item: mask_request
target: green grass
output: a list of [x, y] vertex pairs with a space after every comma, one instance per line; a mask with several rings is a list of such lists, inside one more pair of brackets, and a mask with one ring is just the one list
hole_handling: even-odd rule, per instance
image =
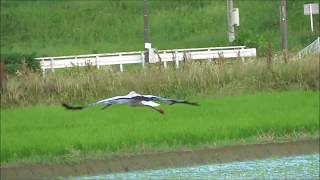
[[314, 136], [319, 132], [319, 92], [303, 91], [294, 92], [260, 93], [254, 95], [232, 96], [221, 98], [196, 98], [190, 99], [201, 103], [200, 107], [181, 105], [170, 106], [162, 105], [166, 112], [164, 116], [147, 108], [133, 108], [125, 106], [116, 106], [103, 110], [92, 108], [81, 111], [67, 111], [58, 106], [39, 106], [6, 110], [1, 110], [1, 164], [8, 164], [26, 162], [54, 162], [58, 159], [67, 162], [71, 162], [75, 159], [109, 155], [114, 153], [156, 151], [167, 149], [178, 149], [182, 147], [200, 147], [220, 144], [224, 142], [242, 142], [246, 139], [257, 139], [269, 136], [273, 138], [299, 136], [303, 134]]
[[[53, 0], [47, 1], [19, 1], [1, 0], [1, 54], [22, 53], [27, 54], [34, 52], [39, 56], [49, 56], [96, 53], [143, 50], [143, 1], [133, 1], [129, 0], [113, 1], [57, 1]], [[207, 1], [173, 0], [168, 1], [150, 0], [150, 38], [153, 47], [160, 49], [179, 48], [188, 48], [232, 45], [228, 42], [227, 31], [226, 0]], [[273, 51], [278, 52], [280, 48], [279, 0], [267, 0], [263, 1], [251, 0], [234, 1], [234, 7], [240, 8], [240, 25], [236, 32], [237, 39], [234, 44], [257, 48], [259, 56], [265, 54], [269, 40], [273, 43]], [[297, 51], [309, 44], [319, 35], [319, 16], [314, 16], [314, 33], [310, 29], [310, 20], [308, 16], [303, 15], [303, 4], [311, 2], [308, 0], [287, 0], [288, 45], [290, 51]]]

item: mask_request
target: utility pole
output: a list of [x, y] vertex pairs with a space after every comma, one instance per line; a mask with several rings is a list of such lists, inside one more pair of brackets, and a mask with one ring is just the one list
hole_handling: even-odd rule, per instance
[[229, 42], [233, 42], [235, 39], [235, 33], [233, 13], [233, 0], [227, 0], [227, 9], [228, 25], [228, 34]]
[[287, 28], [286, 11], [286, 0], [280, 0], [280, 24], [281, 42], [281, 50], [282, 50], [285, 62], [287, 63], [288, 57], [288, 53], [287, 36]]
[[151, 44], [149, 38], [149, 22], [148, 18], [149, 10], [149, 5], [148, 0], [144, 0], [144, 41], [145, 53], [144, 55], [146, 64], [147, 63], [149, 63], [149, 49], [151, 48]]

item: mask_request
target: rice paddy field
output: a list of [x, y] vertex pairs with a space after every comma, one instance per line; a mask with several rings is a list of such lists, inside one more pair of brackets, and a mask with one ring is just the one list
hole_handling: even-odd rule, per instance
[[81, 111], [68, 111], [57, 105], [39, 105], [28, 107], [1, 109], [1, 164], [32, 163], [70, 163], [89, 158], [98, 159], [114, 154], [125, 153], [137, 153], [157, 151], [166, 151], [174, 149], [209, 147], [217, 145], [269, 140], [286, 137], [291, 138], [307, 136], [317, 137], [319, 133], [319, 91], [288, 91], [286, 92], [261, 92], [249, 95], [243, 95], [219, 97], [194, 97], [189, 100], [200, 102], [200, 106], [196, 107], [184, 105], [162, 106], [165, 111], [165, 115], [161, 115], [148, 108], [135, 108], [124, 106], [112, 106], [105, 110], [95, 107]]

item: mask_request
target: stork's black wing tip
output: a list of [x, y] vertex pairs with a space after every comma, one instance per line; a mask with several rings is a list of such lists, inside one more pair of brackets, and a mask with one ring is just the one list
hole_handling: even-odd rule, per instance
[[80, 110], [85, 108], [82, 106], [72, 106], [65, 103], [62, 103], [62, 106], [68, 110]]
[[195, 106], [200, 106], [200, 104], [196, 102], [189, 102], [187, 101], [184, 103]]

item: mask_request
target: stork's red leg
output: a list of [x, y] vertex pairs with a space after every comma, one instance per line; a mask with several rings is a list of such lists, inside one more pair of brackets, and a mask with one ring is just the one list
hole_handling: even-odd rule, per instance
[[150, 106], [146, 106], [149, 107], [157, 111], [163, 115], [164, 114], [164, 110], [155, 108], [155, 107]]

